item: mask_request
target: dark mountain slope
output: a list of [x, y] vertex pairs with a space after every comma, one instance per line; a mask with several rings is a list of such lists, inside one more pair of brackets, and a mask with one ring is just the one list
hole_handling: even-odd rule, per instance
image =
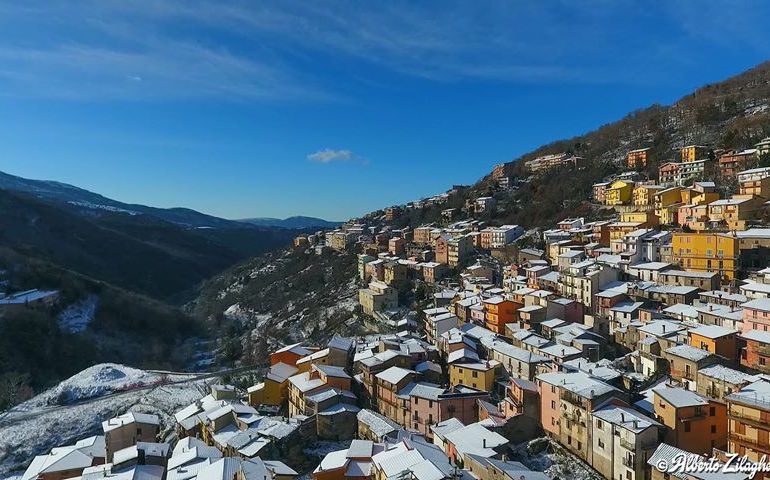
[[31, 257], [46, 260], [91, 277], [159, 298], [166, 298], [189, 289], [240, 259], [241, 255], [199, 235], [181, 229], [175, 225], [147, 217], [118, 214], [106, 214], [91, 218], [86, 218], [29, 196], [0, 190], [0, 245], [8, 247]]
[[15, 176], [0, 172], [0, 189], [26, 193], [45, 201], [63, 205], [83, 211], [88, 211], [92, 213], [107, 212], [148, 215], [168, 222], [187, 227], [234, 228], [241, 229], [248, 228], [243, 223], [224, 219], [201, 213], [191, 209], [183, 208], [176, 208], [164, 209], [120, 202], [72, 185], [54, 181], [34, 180]]

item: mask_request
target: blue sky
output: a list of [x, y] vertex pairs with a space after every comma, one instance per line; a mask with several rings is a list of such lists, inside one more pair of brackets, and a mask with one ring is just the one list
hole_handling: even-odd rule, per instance
[[441, 192], [454, 183], [472, 183], [496, 164], [516, 157], [544, 143], [588, 131], [652, 103], [669, 103], [699, 86], [733, 75], [770, 58], [770, 32], [760, 21], [770, 17], [770, 2], [611, 1], [559, 2], [403, 2], [138, 0], [24, 1], [0, 0], [0, 170], [27, 177], [65, 181], [123, 201], [166, 207], [185, 206], [224, 217], [309, 215], [340, 219]]

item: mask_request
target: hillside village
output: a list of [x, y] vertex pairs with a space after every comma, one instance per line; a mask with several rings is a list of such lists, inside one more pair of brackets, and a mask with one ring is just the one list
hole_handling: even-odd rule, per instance
[[[709, 474], [660, 468], [680, 453], [725, 466], [733, 453], [746, 458], [744, 469], [730, 477], [748, 480], [770, 450], [770, 225], [765, 223], [770, 197], [770, 138], [748, 149], [727, 152], [700, 146], [682, 146], [673, 162], [659, 160], [658, 178], [648, 179], [649, 149], [629, 150], [621, 172], [593, 186], [591, 202], [597, 218], [570, 217], [542, 231], [488, 221], [497, 204], [496, 193], [514, 190], [554, 169], [581, 169], [581, 157], [555, 153], [527, 162], [525, 178], [514, 174], [513, 164], [499, 164], [490, 175], [496, 194], [472, 197], [470, 187], [456, 186], [446, 193], [353, 220], [333, 230], [295, 238], [293, 255], [316, 256], [329, 249], [358, 254], [358, 315], [373, 319], [387, 331], [352, 337], [335, 336], [325, 344], [294, 343], [274, 350], [262, 380], [244, 390], [223, 383], [174, 415], [174, 425], [163, 425], [156, 415], [130, 411], [103, 422], [102, 433], [34, 458], [21, 478], [42, 480], [120, 478], [199, 480], [388, 479], [439, 480], [457, 478], [488, 480], [604, 477], [625, 479], [712, 478]], [[412, 210], [445, 206], [459, 191], [467, 194], [462, 207], [441, 209], [441, 218], [432, 224], [403, 227], [397, 221]]]

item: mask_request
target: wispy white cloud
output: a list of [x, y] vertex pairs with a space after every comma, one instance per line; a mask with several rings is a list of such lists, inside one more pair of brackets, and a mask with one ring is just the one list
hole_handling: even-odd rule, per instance
[[307, 155], [307, 159], [313, 162], [325, 164], [342, 161], [362, 160], [361, 157], [354, 155], [352, 151], [344, 149], [337, 150], [333, 149], [323, 149]]
[[[384, 73], [444, 82], [485, 81], [516, 83], [557, 82], [612, 83], [628, 84], [655, 81], [652, 70], [668, 70], [673, 74], [697, 32], [713, 30], [700, 27], [727, 12], [731, 24], [742, 26], [730, 31], [729, 39], [767, 54], [770, 42], [749, 26], [769, 12], [766, 4], [737, 5], [718, 1], [699, 2], [697, 9], [682, 1], [659, 5], [629, 1], [547, 2], [474, 2], [452, 1], [355, 3], [344, 0], [313, 2], [294, 0], [255, 2], [244, 0], [50, 0], [0, 4], [0, 95], [78, 98], [132, 98], [167, 99], [198, 97], [274, 100], [329, 100], [346, 96], [343, 81], [377, 83]], [[666, 25], [656, 30], [657, 36], [628, 34], [629, 21], [644, 32], [647, 25]], [[696, 41], [720, 43], [717, 36], [697, 36]]]

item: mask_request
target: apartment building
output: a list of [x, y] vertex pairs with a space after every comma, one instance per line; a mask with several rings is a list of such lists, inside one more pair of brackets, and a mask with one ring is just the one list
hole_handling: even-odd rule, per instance
[[713, 447], [724, 450], [727, 446], [727, 413], [725, 404], [685, 389], [669, 387], [658, 387], [654, 390], [654, 412], [658, 421], [667, 427], [666, 438], [666, 443], [699, 454], [711, 455]]
[[541, 424], [548, 435], [557, 439], [564, 447], [590, 464], [593, 462], [593, 431], [591, 423], [591, 415], [595, 409], [612, 398], [624, 396], [621, 391], [583, 372], [552, 372], [538, 375], [536, 379], [540, 393]]
[[112, 418], [106, 421], [102, 422], [102, 429], [104, 433], [105, 449], [106, 453], [106, 462], [112, 462], [115, 452], [135, 445], [139, 442], [156, 442], [160, 429], [160, 419], [157, 415], [134, 412], [128, 412], [128, 413]]
[[629, 169], [633, 169], [642, 168], [647, 166], [650, 152], [650, 147], [646, 148], [642, 148], [633, 150], [627, 152], [626, 164]]
[[629, 480], [645, 480], [647, 471], [647, 462], [652, 456], [658, 446], [663, 429], [661, 424], [631, 408], [620, 405], [605, 405], [592, 412], [591, 417], [592, 457], [591, 466], [606, 478]]
[[675, 232], [672, 237], [672, 254], [673, 260], [686, 270], [702, 272], [717, 272], [723, 282], [731, 282], [735, 280], [739, 269], [739, 250], [737, 237], [727, 234], [703, 232], [695, 233]]
[[753, 371], [766, 374], [770, 374], [770, 331], [750, 330], [742, 333], [740, 337], [745, 344], [740, 353], [740, 364], [744, 367]]
[[729, 424], [728, 431], [728, 451], [747, 456], [750, 461], [759, 461], [764, 458], [770, 458], [770, 380], [760, 379], [725, 397]]
[[416, 382], [417, 372], [394, 366], [376, 374], [377, 392], [376, 403], [379, 412], [400, 425], [406, 425], [409, 419], [409, 414], [408, 397], [404, 398], [399, 396], [399, 392], [403, 390], [407, 385]]
[[726, 152], [719, 157], [717, 166], [721, 177], [730, 178], [736, 177], [738, 173], [744, 170], [754, 164], [758, 160], [757, 149], [748, 149], [740, 151], [734, 150]]
[[359, 302], [365, 314], [372, 316], [377, 312], [396, 309], [398, 306], [398, 293], [396, 289], [381, 281], [374, 280], [369, 283], [368, 288], [359, 290]]
[[501, 296], [496, 296], [482, 300], [485, 314], [486, 329], [499, 334], [505, 334], [507, 324], [516, 322], [518, 317], [516, 311], [524, 305], [507, 299]]

